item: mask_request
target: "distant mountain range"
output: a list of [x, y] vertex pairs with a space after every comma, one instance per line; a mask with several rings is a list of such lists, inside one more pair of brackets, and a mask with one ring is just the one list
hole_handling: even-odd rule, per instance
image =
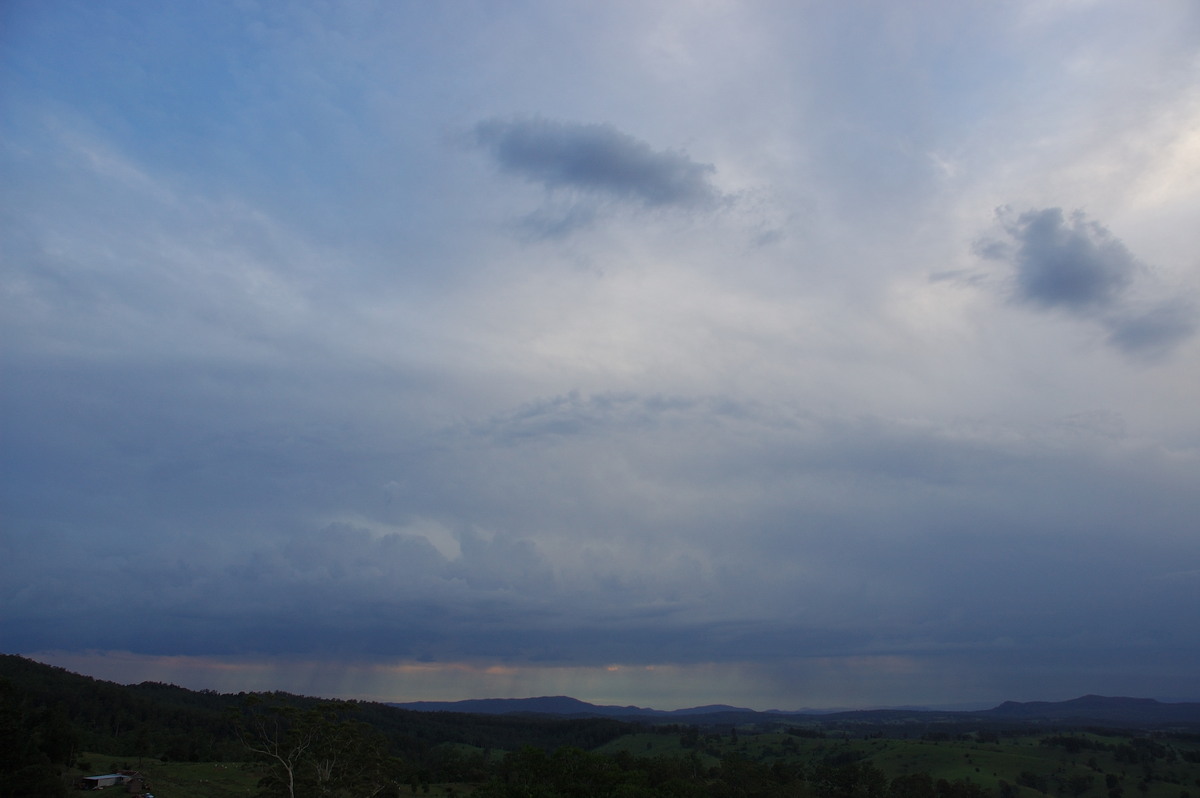
[[527, 714], [560, 715], [573, 717], [666, 718], [727, 713], [754, 713], [754, 710], [724, 705], [713, 705], [668, 711], [632, 706], [597, 705], [566, 696], [554, 696], [517, 699], [473, 699], [451, 702], [422, 701], [406, 703], [390, 703], [395, 707], [417, 711], [452, 712], [479, 714]]
[[494, 715], [518, 714], [560, 716], [578, 718], [593, 717], [693, 724], [731, 723], [808, 718], [823, 724], [844, 723], [892, 724], [901, 723], [959, 723], [966, 721], [1043, 724], [1054, 723], [1124, 727], [1171, 726], [1200, 726], [1200, 702], [1167, 703], [1149, 699], [1087, 695], [1075, 699], [1059, 702], [1005, 702], [991, 709], [958, 711], [923, 708], [897, 708], [829, 712], [814, 710], [785, 711], [773, 710], [764, 712], [726, 705], [711, 705], [668, 711], [632, 706], [596, 705], [566, 696], [513, 699], [476, 699], [448, 702], [421, 701], [389, 704], [394, 707], [425, 712], [449, 712]]
[[1041, 719], [1054, 721], [1083, 719], [1116, 722], [1132, 725], [1171, 723], [1200, 723], [1200, 703], [1167, 703], [1147, 699], [1087, 695], [1082, 697], [1062, 702], [1006, 702], [984, 713], [975, 713], [997, 718]]

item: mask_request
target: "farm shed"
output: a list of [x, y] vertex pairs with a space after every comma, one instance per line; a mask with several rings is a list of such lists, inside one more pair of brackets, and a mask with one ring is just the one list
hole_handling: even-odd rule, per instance
[[115, 773], [109, 774], [92, 776], [81, 779], [81, 784], [83, 789], [91, 790], [100, 789], [113, 786], [124, 785], [130, 780], [130, 776]]

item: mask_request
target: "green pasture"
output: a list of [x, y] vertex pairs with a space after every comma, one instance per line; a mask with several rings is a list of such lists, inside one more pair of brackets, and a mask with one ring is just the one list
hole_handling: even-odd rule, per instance
[[[72, 784], [77, 778], [130, 769], [139, 771], [145, 778], [148, 790], [158, 798], [245, 798], [258, 794], [258, 782], [264, 771], [258, 763], [166, 762], [150, 758], [123, 758], [95, 753], [83, 753], [79, 759], [92, 765], [91, 770], [72, 769], [69, 773]], [[411, 794], [438, 798], [470, 796], [479, 785], [463, 783], [448, 783], [417, 786], [415, 791], [408, 785], [400, 786], [400, 796]], [[125, 794], [120, 790], [102, 793], [107, 794]]]
[[125, 769], [137, 770], [144, 776], [148, 790], [158, 798], [242, 798], [255, 795], [262, 770], [256, 763], [168, 762], [150, 758], [113, 757], [108, 755], [88, 752], [80, 755], [79, 760], [91, 764], [91, 769], [86, 772], [77, 768], [69, 772], [72, 780], [81, 777], [109, 773]]
[[[1159, 755], [1136, 763], [1119, 758], [1115, 750], [1068, 750], [1060, 745], [1044, 745], [1039, 737], [1007, 738], [989, 743], [969, 738], [955, 740], [811, 738], [800, 737], [782, 732], [760, 733], [745, 731], [692, 735], [643, 732], [621, 736], [594, 750], [605, 755], [625, 754], [640, 758], [697, 756], [705, 768], [717, 766], [729, 755], [766, 763], [782, 760], [794, 764], [862, 764], [877, 768], [890, 778], [915, 773], [928, 773], [935, 780], [969, 780], [1002, 796], [1002, 785], [1009, 785], [1008, 795], [1017, 798], [1200, 798], [1200, 761], [1200, 737], [1157, 740]], [[262, 770], [258, 764], [169, 762], [146, 758], [139, 760], [88, 753], [79, 757], [91, 765], [89, 772], [73, 771], [72, 777], [130, 769], [140, 770], [157, 798], [230, 798], [255, 795]], [[463, 783], [419, 785], [416, 795], [470, 796], [477, 786]], [[1112, 749], [1135, 742], [1129, 737], [1074, 734], [1076, 738]], [[485, 750], [462, 744], [450, 744], [446, 751], [463, 758], [479, 757]], [[505, 752], [493, 749], [488, 758], [494, 764]], [[410, 785], [402, 785], [400, 795], [410, 794]]]
[[[1039, 737], [1002, 738], [1000, 742], [982, 742], [972, 739], [947, 740], [891, 739], [801, 738], [781, 732], [758, 734], [740, 730], [736, 737], [728, 731], [718, 735], [700, 733], [693, 747], [685, 746], [679, 734], [640, 733], [623, 736], [596, 749], [601, 754], [624, 752], [641, 757], [698, 755], [706, 767], [717, 766], [722, 758], [733, 754], [759, 762], [783, 761], [797, 763], [869, 764], [883, 772], [889, 779], [913, 773], [929, 773], [934, 780], [969, 780], [999, 794], [1002, 782], [1017, 788], [1016, 795], [1026, 798], [1110, 798], [1109, 775], [1116, 779], [1120, 798], [1200, 798], [1200, 764], [1185, 759], [1200, 749], [1200, 740], [1169, 740], [1167, 757], [1140, 764], [1119, 761], [1113, 751], [1083, 749], [1071, 753], [1061, 746], [1043, 745]], [[1076, 734], [1079, 739], [1112, 747], [1130, 742], [1126, 737]], [[1041, 790], [1030, 781], [1040, 782]]]

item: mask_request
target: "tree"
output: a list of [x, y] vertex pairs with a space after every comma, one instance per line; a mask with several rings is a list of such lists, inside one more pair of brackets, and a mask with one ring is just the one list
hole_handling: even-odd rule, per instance
[[382, 735], [352, 717], [358, 705], [347, 702], [323, 702], [307, 709], [286, 705], [263, 705], [259, 696], [250, 696], [236, 721], [239, 736], [246, 748], [268, 767], [268, 774], [259, 782], [263, 795], [293, 798], [297, 796], [374, 796], [395, 785], [405, 769], [403, 763], [388, 756]]
[[261, 699], [253, 694], [247, 700], [245, 709], [237, 725], [238, 735], [249, 752], [268, 764], [269, 773], [260, 785], [273, 792], [281, 792], [289, 798], [295, 798], [299, 771], [316, 743], [319, 729], [311, 718], [304, 718], [294, 707], [280, 706], [260, 707]]
[[934, 785], [932, 777], [928, 773], [920, 772], [895, 777], [891, 782], [890, 791], [891, 798], [927, 798], [934, 794]]
[[1084, 775], [1080, 774], [1069, 777], [1066, 784], [1066, 788], [1069, 793], [1074, 796], [1080, 796], [1089, 791], [1093, 785], [1094, 779], [1092, 775]]
[[0, 775], [0, 798], [16, 798], [20, 796], [66, 796], [66, 790], [48, 748], [57, 755], [61, 754], [57, 742], [46, 742], [58, 733], [40, 721], [8, 680], [0, 678]]

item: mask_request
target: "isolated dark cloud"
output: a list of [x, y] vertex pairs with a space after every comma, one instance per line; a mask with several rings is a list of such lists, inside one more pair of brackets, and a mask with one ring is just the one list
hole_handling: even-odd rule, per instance
[[1061, 207], [1024, 212], [1016, 220], [1006, 224], [1006, 230], [1018, 244], [1013, 255], [1016, 272], [1018, 297], [1023, 301], [1047, 307], [1063, 307], [1074, 310], [1082, 310], [1109, 305], [1118, 299], [1122, 291], [1130, 284], [1137, 269], [1136, 261], [1122, 243], [1111, 236], [1104, 227], [1088, 219], [1081, 211], [1076, 211], [1066, 220]]
[[984, 258], [1009, 262], [1014, 268], [1015, 286], [1013, 297], [1019, 303], [1042, 309], [1056, 309], [1099, 323], [1108, 333], [1108, 342], [1130, 355], [1142, 357], [1160, 356], [1195, 332], [1195, 306], [1179, 297], [1147, 303], [1140, 300], [1135, 292], [1151, 283], [1154, 276], [1142, 266], [1129, 250], [1103, 226], [1078, 209], [1067, 217], [1059, 207], [1026, 211], [1013, 219], [1009, 208], [1001, 208], [997, 213], [1008, 240], [986, 238], [975, 241], [974, 252]]
[[480, 122], [474, 130], [477, 143], [487, 149], [503, 169], [553, 189], [568, 189], [639, 201], [648, 206], [703, 206], [716, 200], [720, 195], [709, 180], [715, 169], [711, 164], [698, 163], [682, 152], [654, 149], [647, 143], [606, 124], [565, 123], [536, 117], [521, 119], [493, 119]]

